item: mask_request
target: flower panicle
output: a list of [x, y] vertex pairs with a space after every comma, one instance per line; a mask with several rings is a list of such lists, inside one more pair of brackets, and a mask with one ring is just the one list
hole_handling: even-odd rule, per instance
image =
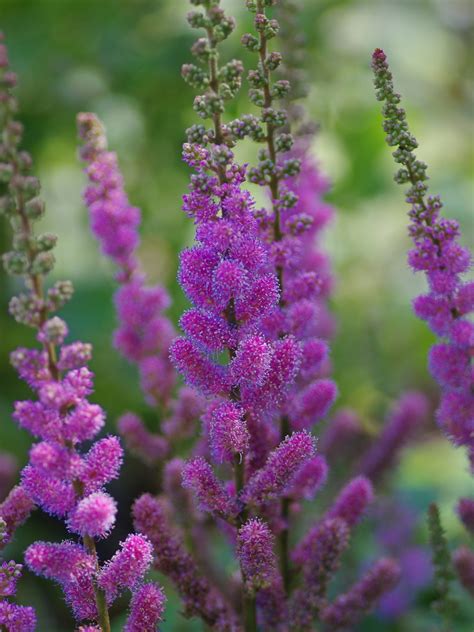
[[377, 481], [395, 465], [399, 453], [406, 443], [412, 439], [427, 417], [428, 409], [428, 399], [420, 392], [407, 392], [400, 396], [390, 412], [381, 433], [363, 456], [358, 468], [359, 472], [373, 481]]
[[353, 624], [374, 608], [383, 594], [391, 590], [400, 579], [400, 569], [398, 564], [394, 559], [384, 558], [374, 564], [364, 576], [344, 594], [339, 596], [321, 612], [321, 620], [333, 630], [339, 630]]
[[174, 335], [173, 326], [163, 312], [169, 306], [170, 298], [162, 286], [147, 286], [145, 276], [140, 272], [137, 251], [140, 242], [139, 229], [141, 218], [139, 209], [131, 205], [125, 191], [123, 178], [118, 163], [117, 154], [108, 150], [105, 128], [97, 116], [91, 113], [80, 113], [77, 118], [78, 132], [83, 144], [79, 155], [86, 164], [85, 170], [89, 183], [84, 192], [84, 200], [89, 212], [92, 231], [99, 242], [104, 255], [112, 260], [117, 268], [117, 278], [119, 285], [115, 298], [119, 326], [114, 335], [115, 345], [125, 358], [138, 366], [142, 386], [146, 397], [150, 404], [167, 404], [175, 384], [175, 374], [168, 357], [168, 347]]
[[442, 203], [438, 196], [428, 195], [426, 164], [418, 159], [414, 152], [418, 144], [408, 127], [405, 110], [400, 106], [401, 97], [394, 89], [392, 77], [384, 51], [376, 48], [372, 57], [372, 68], [374, 72], [377, 99], [384, 102], [383, 113], [387, 144], [396, 148], [393, 154], [395, 161], [401, 165], [395, 176], [397, 183], [410, 185], [406, 192], [406, 200], [410, 207], [409, 215], [410, 221], [409, 231], [414, 247], [409, 253], [408, 260], [413, 270], [424, 272], [428, 282], [429, 292], [416, 297], [413, 305], [416, 315], [427, 322], [430, 327], [441, 340], [432, 347], [429, 356], [429, 367], [441, 390], [441, 402], [437, 411], [438, 422], [453, 443], [471, 448], [474, 416], [474, 376], [471, 363], [471, 356], [474, 343], [474, 325], [468, 316], [474, 311], [474, 282], [464, 282], [462, 276], [472, 265], [472, 257], [468, 249], [459, 244], [460, 228], [457, 221], [444, 218], [441, 214]]

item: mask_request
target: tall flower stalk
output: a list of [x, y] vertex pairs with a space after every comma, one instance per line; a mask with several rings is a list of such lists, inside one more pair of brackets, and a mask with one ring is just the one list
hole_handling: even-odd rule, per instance
[[377, 100], [384, 101], [383, 113], [387, 144], [396, 148], [392, 156], [401, 166], [394, 177], [397, 183], [410, 185], [406, 192], [406, 200], [410, 207], [409, 215], [410, 221], [409, 233], [414, 245], [409, 254], [409, 264], [415, 272], [424, 271], [429, 285], [429, 292], [416, 298], [413, 304], [416, 315], [427, 322], [431, 329], [442, 340], [431, 348], [429, 359], [429, 369], [441, 388], [441, 401], [437, 411], [438, 422], [453, 444], [466, 447], [474, 464], [474, 374], [471, 360], [474, 346], [474, 324], [468, 319], [474, 310], [474, 282], [464, 281], [462, 275], [470, 269], [472, 262], [470, 252], [459, 243], [460, 227], [456, 220], [443, 218], [440, 214], [442, 204], [439, 196], [428, 195], [426, 164], [416, 158], [414, 151], [418, 144], [408, 127], [405, 110], [400, 106], [400, 95], [394, 91], [392, 77], [384, 51], [376, 49], [372, 58]]
[[9, 218], [13, 231], [13, 249], [2, 257], [7, 273], [23, 277], [25, 290], [10, 301], [10, 312], [17, 321], [33, 328], [41, 348], [19, 348], [10, 355], [13, 366], [36, 395], [36, 399], [16, 402], [14, 416], [17, 422], [39, 440], [30, 450], [30, 461], [21, 474], [21, 487], [15, 488], [0, 507], [0, 515], [9, 539], [18, 524], [25, 519], [33, 503], [48, 513], [63, 520], [69, 532], [80, 537], [81, 543], [70, 540], [59, 543], [36, 542], [26, 550], [26, 561], [31, 570], [60, 584], [76, 619], [90, 621], [104, 632], [110, 631], [109, 607], [125, 588], [133, 593], [131, 614], [127, 625], [129, 630], [137, 630], [135, 624], [144, 599], [157, 604], [155, 625], [163, 611], [164, 598], [159, 588], [144, 589], [143, 578], [151, 562], [151, 544], [142, 535], [131, 535], [121, 544], [121, 548], [108, 563], [101, 565], [96, 550], [96, 540], [107, 537], [114, 525], [117, 509], [116, 502], [104, 489], [105, 485], [118, 476], [122, 459], [122, 449], [117, 438], [112, 436], [95, 441], [87, 452], [81, 451], [80, 444], [94, 439], [105, 423], [105, 413], [98, 405], [90, 403], [88, 398], [93, 389], [93, 373], [86, 367], [91, 358], [91, 346], [80, 342], [65, 344], [68, 331], [66, 323], [55, 314], [72, 296], [72, 284], [60, 281], [46, 290], [46, 278], [54, 265], [53, 249], [57, 238], [51, 234], [36, 235], [32, 226], [44, 213], [44, 205], [39, 195], [40, 183], [31, 173], [33, 163], [28, 153], [19, 149], [23, 126], [13, 118], [18, 106], [11, 90], [15, 84], [15, 76], [9, 72], [6, 51], [3, 45], [0, 51], [2, 87], [0, 110], [2, 128], [1, 169], [3, 185], [2, 210]]
[[[243, 66], [239, 59], [220, 65], [220, 43], [229, 36], [235, 26], [216, 1], [199, 0], [192, 3], [202, 8], [187, 15], [191, 26], [205, 30], [192, 49], [199, 65], [185, 64], [182, 71], [185, 80], [201, 92], [194, 100], [194, 109], [204, 119], [211, 119], [211, 129], [202, 124], [190, 127], [183, 149], [184, 161], [193, 169], [189, 193], [184, 196], [184, 210], [196, 223], [196, 244], [182, 252], [178, 278], [192, 306], [179, 321], [184, 335], [173, 342], [170, 355], [187, 382], [206, 399], [205, 412], [202, 417], [204, 442], [199, 442], [196, 454], [181, 468], [184, 489], [193, 496], [200, 512], [209, 513], [235, 546], [241, 577], [241, 603], [235, 605], [235, 613], [221, 606], [218, 592], [199, 579], [199, 569], [187, 554], [180, 533], [172, 526], [172, 515], [166, 498], [143, 496], [134, 505], [135, 526], [147, 534], [154, 544], [157, 568], [169, 575], [183, 598], [188, 616], [197, 614], [214, 629], [287, 630], [291, 627], [289, 591], [289, 553], [279, 565], [274, 551], [276, 537], [288, 528], [281, 508], [313, 496], [325, 480], [327, 468], [324, 459], [316, 454], [315, 439], [307, 430], [326, 413], [336, 394], [335, 385], [320, 374], [327, 355], [327, 344], [316, 336], [313, 317], [307, 330], [303, 327], [320, 283], [312, 270], [302, 277], [296, 273], [298, 240], [288, 227], [275, 229], [284, 208], [293, 208], [297, 196], [287, 188], [280, 194], [280, 181], [297, 173], [299, 160], [285, 155], [292, 143], [288, 133], [274, 133], [287, 122], [285, 113], [265, 105], [265, 92], [274, 90], [272, 97], [285, 93], [287, 83], [278, 81], [271, 89], [265, 68], [278, 67], [279, 55], [268, 51], [266, 40], [276, 33], [277, 24], [264, 15], [263, 4], [248, 3], [256, 11], [255, 21], [259, 37], [243, 36], [247, 46], [259, 51], [258, 81], [263, 98], [261, 116], [247, 115], [227, 122], [224, 106], [239, 90]], [[249, 180], [273, 179], [273, 205], [267, 221], [244, 186], [248, 169], [234, 161], [234, 145], [246, 136], [265, 145], [259, 165], [249, 171]], [[325, 516], [353, 526], [364, 512], [372, 493], [370, 483], [362, 478], [351, 482]], [[311, 609], [311, 621], [328, 605], [323, 589], [317, 610]], [[321, 582], [319, 571], [310, 573], [303, 561], [305, 576]], [[337, 564], [323, 577], [326, 586]], [[189, 600], [202, 585], [199, 599]], [[189, 574], [180, 570], [187, 558]]]
[[[277, 3], [258, 0], [246, 4], [254, 16], [255, 34], [248, 33], [241, 38], [244, 46], [258, 55], [257, 68], [248, 72], [250, 100], [261, 109], [259, 120], [264, 132], [260, 141], [265, 147], [259, 151], [259, 163], [248, 172], [250, 181], [266, 188], [271, 206], [258, 212], [262, 240], [269, 244], [270, 257], [279, 281], [280, 289], [280, 303], [265, 323], [275, 337], [292, 334], [298, 342], [302, 351], [302, 361], [295, 382], [279, 409], [279, 429], [281, 441], [291, 430], [309, 428], [326, 415], [337, 394], [336, 386], [325, 374], [328, 368], [328, 348], [324, 338], [328, 337], [331, 327], [323, 297], [327, 297], [331, 284], [327, 257], [316, 249], [316, 236], [331, 217], [333, 211], [320, 200], [328, 184], [317, 171], [309, 150], [309, 137], [300, 136], [296, 143], [290, 129], [297, 112], [291, 101], [296, 95], [291, 83], [296, 74], [290, 66], [285, 67], [285, 57], [269, 48], [281, 29], [277, 18], [267, 16], [267, 8]], [[286, 593], [290, 587], [289, 546], [289, 517], [290, 499], [284, 496], [281, 500], [281, 529], [278, 537], [280, 562]], [[285, 21], [282, 32], [291, 41], [286, 41], [286, 49], [295, 45], [291, 21], [297, 11], [297, 6], [288, 7], [283, 3], [277, 9]]]
[[[424, 271], [430, 291], [417, 297], [412, 304], [416, 315], [427, 323], [440, 340], [432, 346], [429, 356], [429, 370], [441, 388], [441, 399], [437, 412], [438, 423], [454, 445], [467, 447], [472, 472], [474, 475], [474, 370], [472, 359], [474, 352], [474, 324], [471, 319], [474, 309], [474, 281], [464, 281], [464, 275], [472, 268], [472, 257], [468, 249], [459, 244], [460, 230], [458, 221], [440, 216], [442, 205], [439, 196], [428, 195], [427, 165], [416, 157], [414, 150], [419, 146], [408, 126], [405, 110], [400, 106], [401, 97], [394, 89], [392, 77], [384, 51], [376, 48], [372, 57], [372, 67], [375, 76], [376, 98], [383, 102], [383, 127], [388, 145], [396, 148], [392, 155], [400, 166], [394, 178], [397, 183], [409, 185], [405, 198], [410, 207], [409, 216], [410, 220], [409, 233], [414, 245], [408, 256], [409, 265], [415, 272]], [[458, 605], [451, 588], [455, 576], [449, 548], [441, 523], [438, 507], [431, 503], [428, 512], [428, 523], [433, 559], [436, 599], [432, 606], [442, 616], [449, 630]], [[454, 564], [461, 584], [468, 590], [472, 589], [473, 554], [466, 546], [456, 550]], [[458, 505], [459, 516], [469, 532], [472, 528], [473, 499], [462, 498]]]

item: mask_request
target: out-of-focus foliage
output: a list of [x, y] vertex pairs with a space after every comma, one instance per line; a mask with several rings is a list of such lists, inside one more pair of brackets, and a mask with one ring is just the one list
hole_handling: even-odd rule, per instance
[[[433, 192], [440, 192], [447, 212], [461, 221], [465, 240], [473, 240], [473, 156], [472, 99], [474, 88], [470, 57], [474, 15], [470, 0], [302, 0], [301, 24], [308, 41], [306, 65], [310, 84], [309, 111], [322, 127], [314, 145], [321, 164], [334, 183], [330, 201], [339, 209], [338, 218], [326, 237], [338, 278], [333, 305], [340, 326], [332, 348], [336, 376], [341, 390], [340, 404], [350, 404], [360, 412], [368, 428], [375, 431], [389, 402], [405, 387], [424, 389], [436, 399], [436, 390], [426, 370], [426, 355], [432, 339], [426, 327], [412, 315], [409, 303], [423, 285], [406, 267], [406, 214], [402, 193], [392, 180], [393, 163], [384, 143], [378, 104], [374, 99], [369, 61], [372, 48], [382, 46], [387, 52], [412, 125], [421, 146], [420, 157], [428, 163]], [[188, 2], [179, 0], [0, 0], [0, 28], [5, 32], [12, 65], [20, 77], [21, 118], [26, 128], [25, 141], [33, 156], [47, 203], [46, 227], [60, 234], [55, 275], [74, 280], [77, 295], [66, 310], [72, 337], [94, 343], [95, 397], [109, 413], [109, 428], [113, 430], [115, 418], [128, 407], [146, 412], [133, 370], [110, 348], [114, 320], [112, 275], [90, 234], [81, 196], [84, 179], [76, 153], [75, 115], [79, 111], [96, 111], [107, 126], [111, 146], [118, 152], [130, 199], [144, 211], [142, 259], [150, 277], [169, 286], [174, 300], [171, 312], [176, 321], [186, 302], [175, 280], [178, 250], [192, 238], [191, 224], [179, 209], [188, 173], [179, 156], [185, 128], [197, 120], [192, 108], [193, 93], [180, 79], [180, 65], [189, 60], [192, 37], [185, 20]], [[459, 540], [462, 532], [453, 512], [454, 499], [470, 490], [464, 455], [444, 442], [432, 421], [426, 444], [408, 451], [396, 480], [413, 507], [425, 508], [431, 499], [440, 503], [447, 532]], [[24, 462], [30, 439], [9, 419], [14, 400], [28, 395], [8, 364], [8, 351], [25, 342], [26, 331], [6, 316], [8, 298], [14, 289], [0, 272], [0, 445]], [[26, 575], [19, 597], [38, 608], [41, 630], [69, 630], [73, 625], [57, 591], [48, 582], [33, 582]], [[112, 548], [129, 527], [128, 508], [138, 489], [153, 489], [153, 479], [137, 462], [128, 457], [125, 472], [114, 492], [123, 507], [118, 528], [107, 546]], [[25, 543], [34, 538], [61, 539], [63, 535], [59, 522], [36, 515], [20, 532], [10, 554], [20, 560]], [[177, 618], [179, 604], [171, 597], [164, 630], [200, 630], [200, 625]], [[386, 623], [384, 630], [428, 629], [431, 620], [422, 614], [399, 625]], [[227, 5], [237, 19], [241, 33], [247, 19], [242, 2], [228, 0]], [[229, 39], [228, 56], [244, 56], [237, 34]], [[0, 223], [0, 246], [9, 242], [8, 226]], [[362, 628], [367, 632], [381, 628], [375, 617]], [[240, 113], [249, 109], [244, 89], [238, 104]], [[359, 547], [370, 546], [368, 534], [362, 535]], [[119, 613], [114, 621], [117, 631], [123, 618]]]

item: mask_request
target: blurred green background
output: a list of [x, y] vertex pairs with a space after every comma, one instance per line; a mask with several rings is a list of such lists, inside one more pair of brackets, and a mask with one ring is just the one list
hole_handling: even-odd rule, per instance
[[[384, 143], [379, 106], [374, 97], [369, 62], [374, 46], [386, 49], [413, 130], [420, 143], [419, 156], [429, 164], [433, 192], [440, 192], [448, 215], [460, 220], [466, 244], [474, 240], [473, 128], [472, 123], [474, 84], [472, 66], [473, 4], [467, 0], [301, 0], [301, 26], [308, 40], [306, 65], [310, 86], [308, 109], [321, 128], [313, 150], [334, 184], [328, 199], [338, 208], [337, 219], [325, 237], [338, 276], [332, 307], [338, 319], [338, 334], [332, 346], [335, 373], [341, 392], [339, 404], [353, 406], [375, 432], [389, 403], [405, 388], [422, 388], [436, 403], [436, 390], [426, 370], [426, 355], [434, 337], [412, 314], [409, 301], [423, 289], [423, 278], [414, 277], [406, 265], [406, 213], [402, 190], [392, 181], [393, 161]], [[115, 322], [111, 299], [114, 289], [111, 267], [105, 262], [89, 232], [87, 215], [80, 198], [85, 179], [76, 155], [75, 115], [79, 111], [95, 111], [107, 125], [110, 146], [118, 152], [130, 199], [143, 210], [141, 256], [151, 280], [167, 284], [173, 296], [172, 317], [176, 320], [186, 303], [176, 282], [177, 252], [192, 239], [192, 225], [179, 208], [189, 173], [179, 158], [184, 129], [197, 120], [192, 108], [193, 94], [180, 78], [180, 64], [189, 61], [193, 35], [184, 19], [189, 6], [186, 0], [0, 0], [0, 27], [5, 33], [13, 68], [20, 76], [18, 92], [27, 149], [32, 153], [48, 207], [43, 227], [59, 234], [55, 277], [73, 279], [77, 294], [64, 312], [73, 338], [94, 343], [95, 400], [107, 410], [109, 429], [124, 409], [146, 412], [134, 371], [111, 349], [110, 341]], [[431, 422], [425, 444], [407, 451], [396, 478], [403, 492], [414, 498], [421, 515], [430, 499], [440, 502], [445, 524], [454, 541], [463, 537], [452, 510], [456, 497], [473, 491], [464, 454], [448, 445]], [[13, 400], [29, 396], [7, 363], [10, 349], [33, 342], [33, 335], [7, 317], [7, 301], [17, 288], [0, 272], [0, 446], [25, 461], [31, 438], [10, 420]], [[19, 592], [23, 601], [37, 605], [41, 630], [71, 630], [73, 625], [56, 589], [48, 583], [26, 577]], [[154, 489], [149, 472], [127, 457], [124, 476], [113, 491], [121, 500], [120, 525], [101, 550], [107, 556], [127, 529], [130, 501], [141, 488]], [[34, 538], [59, 539], [65, 535], [59, 523], [37, 515], [23, 528], [9, 553], [20, 560], [22, 548]], [[193, 630], [201, 627], [178, 619], [176, 599], [172, 598], [163, 630]], [[249, 21], [241, 0], [229, 0], [222, 4], [237, 18], [239, 34]], [[237, 33], [226, 42], [225, 57], [243, 56]], [[425, 630], [417, 623], [386, 624], [385, 630]], [[0, 224], [0, 249], [7, 250], [10, 236], [7, 225]], [[245, 88], [231, 115], [249, 110]], [[364, 630], [380, 629], [368, 622]]]

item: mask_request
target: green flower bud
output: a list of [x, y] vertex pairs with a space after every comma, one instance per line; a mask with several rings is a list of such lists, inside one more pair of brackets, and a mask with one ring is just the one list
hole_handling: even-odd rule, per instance
[[250, 70], [247, 77], [250, 84], [253, 88], [262, 88], [265, 86], [266, 82], [263, 72], [259, 69], [255, 70]]
[[21, 140], [23, 133], [23, 126], [20, 122], [16, 121], [9, 121], [4, 131], [4, 135], [6, 144], [10, 146], [15, 146], [19, 144]]
[[259, 107], [263, 107], [265, 102], [264, 94], [263, 90], [259, 89], [257, 89], [251, 88], [248, 93], [250, 101], [254, 104]]
[[59, 281], [54, 284], [55, 285], [47, 290], [47, 307], [49, 311], [56, 311], [65, 305], [73, 296], [73, 284], [69, 281]]
[[40, 252], [35, 258], [31, 265], [31, 274], [37, 274], [46, 275], [54, 268], [55, 260], [54, 255], [50, 252]]
[[242, 45], [246, 48], [252, 52], [258, 52], [258, 51], [260, 47], [259, 40], [254, 36], [249, 33], [247, 33], [242, 36], [241, 41]]
[[225, 17], [222, 11], [222, 15], [215, 19], [215, 24], [213, 30], [213, 36], [215, 41], [218, 42], [225, 40], [233, 31], [236, 25], [235, 19], [232, 17]]
[[27, 257], [23, 253], [16, 251], [11, 251], [4, 254], [2, 258], [3, 262], [4, 268], [8, 274], [14, 275], [18, 275], [27, 274], [29, 267], [29, 263]]
[[14, 249], [17, 251], [27, 252], [29, 250], [33, 252], [36, 248], [35, 238], [28, 234], [22, 233], [24, 232], [19, 232], [14, 235], [13, 241]]
[[209, 79], [207, 73], [193, 64], [184, 64], [182, 67], [181, 72], [183, 79], [191, 86], [200, 90], [205, 90], [209, 84]]
[[20, 171], [24, 172], [28, 172], [31, 168], [33, 162], [30, 154], [26, 151], [22, 151], [20, 152], [19, 152], [17, 157], [20, 170]]
[[23, 196], [30, 200], [39, 194], [40, 190], [40, 184], [39, 179], [33, 176], [15, 175], [12, 179], [11, 183], [11, 187], [16, 190], [21, 192]]
[[22, 293], [17, 296], [12, 298], [9, 303], [9, 312], [17, 322], [33, 327], [36, 327], [40, 324], [43, 305], [42, 301], [32, 292], [28, 294]]
[[207, 20], [203, 13], [196, 11], [190, 11], [187, 15], [187, 20], [189, 24], [192, 28], [205, 28], [207, 24]]
[[297, 159], [289, 159], [284, 162], [282, 171], [284, 175], [289, 177], [297, 175], [300, 171], [301, 165], [301, 161]]
[[204, 125], [200, 124], [195, 124], [186, 130], [187, 141], [192, 144], [197, 144], [206, 145], [208, 142], [208, 138], [207, 131]]
[[13, 170], [12, 166], [8, 163], [0, 163], [0, 182], [4, 182], [5, 183], [9, 182], [13, 174]]
[[196, 40], [191, 49], [192, 54], [202, 61], [207, 62], [211, 53], [211, 50], [207, 38], [200, 38]]
[[48, 251], [54, 248], [57, 242], [57, 235], [50, 233], [44, 233], [37, 237], [36, 242], [36, 247], [41, 251]]
[[290, 85], [289, 81], [283, 80], [277, 80], [272, 87], [271, 91], [272, 97], [281, 99], [288, 95], [290, 91]]
[[54, 315], [54, 317], [46, 321], [41, 329], [40, 337], [42, 342], [50, 343], [56, 345], [62, 344], [68, 333], [68, 329], [66, 323], [60, 318]]
[[294, 140], [291, 134], [285, 134], [287, 133], [278, 135], [275, 142], [277, 152], [285, 152], [290, 151], [293, 145]]
[[14, 214], [16, 210], [15, 200], [9, 195], [4, 196], [0, 197], [0, 215], [4, 214], [8, 216]]
[[29, 200], [25, 206], [25, 212], [28, 218], [33, 220], [37, 220], [43, 216], [44, 210], [44, 202], [38, 197]]
[[287, 117], [286, 112], [282, 110], [280, 111], [276, 110], [273, 108], [265, 108], [262, 112], [262, 122], [270, 124], [274, 127], [279, 127], [284, 126], [287, 122]]

